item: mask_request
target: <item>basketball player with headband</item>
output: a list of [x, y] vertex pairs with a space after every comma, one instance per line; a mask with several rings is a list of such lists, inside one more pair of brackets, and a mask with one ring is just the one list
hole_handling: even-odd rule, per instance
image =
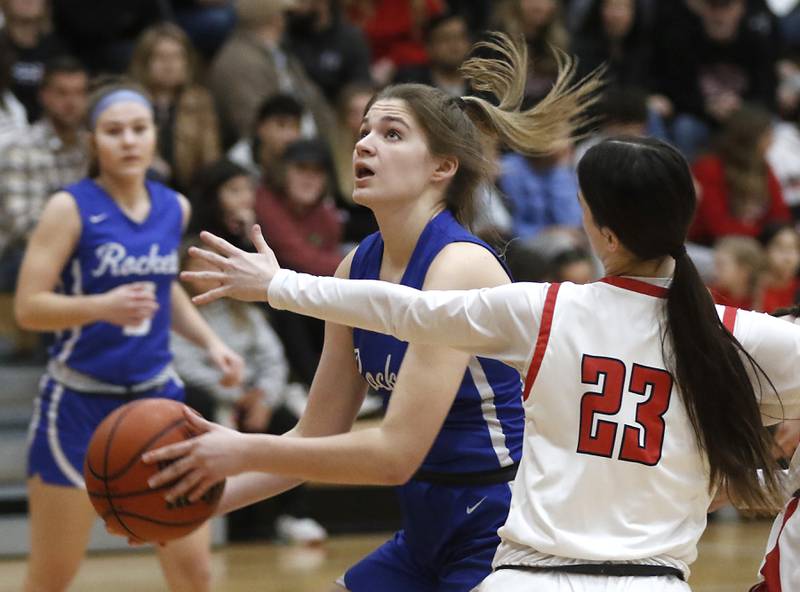
[[[177, 282], [179, 242], [191, 211], [185, 197], [144, 177], [154, 155], [156, 135], [151, 102], [141, 89], [123, 83], [104, 86], [94, 93], [88, 114], [93, 154], [90, 176], [52, 196], [30, 238], [18, 281], [15, 310], [18, 323], [26, 329], [56, 334], [35, 406], [29, 434], [28, 483], [31, 545], [24, 591], [65, 591], [80, 566], [96, 516], [86, 494], [82, 477], [84, 455], [92, 433], [101, 420], [124, 403], [143, 397], [183, 398], [183, 386], [172, 368], [168, 346], [170, 327], [202, 347], [230, 385], [239, 381], [244, 364], [210, 329]], [[210, 533], [207, 525], [191, 535], [158, 548], [158, 555], [171, 591], [202, 591], [210, 589]]]

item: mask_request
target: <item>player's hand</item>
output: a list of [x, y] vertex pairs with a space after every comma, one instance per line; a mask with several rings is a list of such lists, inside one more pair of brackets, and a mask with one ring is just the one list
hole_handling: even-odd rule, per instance
[[214, 266], [217, 271], [186, 271], [181, 274], [181, 279], [192, 281], [210, 281], [219, 282], [220, 286], [209, 290], [192, 298], [194, 303], [200, 305], [209, 303], [223, 297], [227, 297], [243, 301], [255, 301], [266, 302], [269, 283], [280, 268], [274, 254], [267, 244], [258, 225], [254, 225], [251, 231], [251, 239], [258, 252], [248, 253], [236, 247], [220, 237], [204, 231], [200, 234], [202, 241], [213, 250], [200, 249], [195, 247], [190, 248], [189, 253], [192, 257], [200, 258]]
[[215, 340], [207, 349], [209, 357], [216, 366], [221, 370], [222, 374], [220, 381], [221, 386], [232, 387], [237, 386], [242, 382], [244, 373], [244, 362], [241, 356], [240, 356], [221, 341]]
[[191, 430], [201, 435], [180, 442], [149, 451], [141, 457], [144, 462], [150, 464], [162, 461], [175, 461], [149, 479], [148, 485], [154, 489], [177, 480], [176, 484], [170, 488], [164, 497], [170, 502], [187, 494], [191, 502], [197, 501], [214, 485], [227, 477], [244, 471], [243, 461], [247, 436], [236, 431], [204, 419], [188, 408], [184, 410], [184, 418], [189, 422]]
[[151, 282], [135, 282], [122, 285], [98, 296], [98, 319], [119, 326], [132, 326], [137, 325], [153, 317], [159, 307]]

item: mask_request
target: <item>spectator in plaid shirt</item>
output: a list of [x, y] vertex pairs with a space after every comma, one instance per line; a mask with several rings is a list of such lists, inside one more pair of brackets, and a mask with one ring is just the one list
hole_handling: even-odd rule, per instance
[[10, 291], [14, 289], [17, 273], [28, 234], [35, 225], [48, 197], [61, 187], [75, 182], [86, 174], [89, 158], [88, 145], [83, 133], [83, 125], [87, 100], [88, 75], [86, 70], [75, 58], [59, 57], [47, 64], [39, 94], [44, 116], [31, 127], [29, 132], [5, 148], [0, 155], [0, 291]]

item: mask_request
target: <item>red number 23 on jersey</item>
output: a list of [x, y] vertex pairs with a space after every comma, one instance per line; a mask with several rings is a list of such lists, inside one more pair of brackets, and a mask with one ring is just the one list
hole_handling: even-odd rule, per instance
[[[620, 360], [612, 358], [584, 355], [582, 361], [582, 383], [592, 385], [600, 385], [603, 376], [601, 392], [586, 392], [581, 399], [580, 431], [577, 449], [579, 453], [612, 458], [617, 434], [620, 423], [612, 417], [605, 419], [596, 418], [597, 415], [614, 416], [620, 412], [623, 401], [627, 371], [625, 364]], [[666, 370], [633, 364], [626, 393], [637, 395], [638, 401], [635, 416], [637, 425], [624, 425], [619, 460], [653, 466], [660, 462], [665, 430], [664, 414], [668, 411], [672, 389], [672, 377]]]

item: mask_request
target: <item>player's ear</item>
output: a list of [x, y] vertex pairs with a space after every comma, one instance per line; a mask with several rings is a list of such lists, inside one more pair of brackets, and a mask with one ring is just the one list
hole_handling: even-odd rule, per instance
[[607, 227], [600, 228], [600, 232], [604, 239], [607, 247], [608, 251], [612, 253], [616, 253], [622, 245], [618, 237], [614, 231]]
[[451, 156], [437, 158], [437, 165], [432, 176], [432, 180], [437, 182], [451, 179], [456, 173], [458, 169], [458, 160]]

